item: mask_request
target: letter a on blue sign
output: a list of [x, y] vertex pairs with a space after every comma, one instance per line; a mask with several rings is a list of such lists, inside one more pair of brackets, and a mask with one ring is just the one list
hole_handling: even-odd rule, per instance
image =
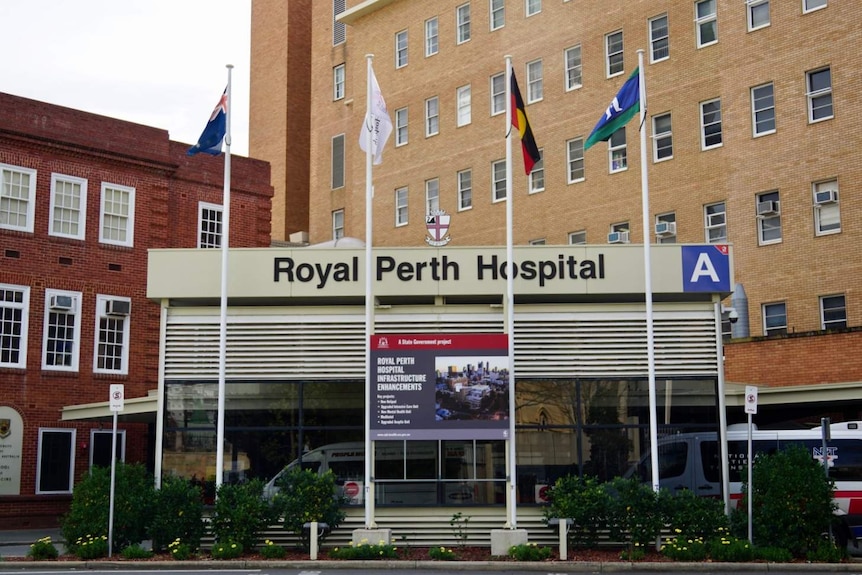
[[731, 292], [731, 280], [729, 254], [729, 249], [727, 245], [710, 245], [706, 246], [682, 246], [683, 292]]

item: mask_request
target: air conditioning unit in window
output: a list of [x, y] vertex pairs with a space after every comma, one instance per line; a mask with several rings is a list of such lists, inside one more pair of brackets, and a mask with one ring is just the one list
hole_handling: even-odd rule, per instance
[[607, 240], [609, 244], [629, 243], [629, 232], [627, 231], [609, 232]]
[[780, 212], [780, 206], [779, 201], [775, 200], [768, 201], [758, 202], [757, 207], [757, 215], [765, 217], [777, 216]]
[[64, 295], [55, 295], [50, 297], [49, 306], [51, 310], [60, 311], [71, 311], [73, 308], [73, 300], [72, 296]]
[[830, 190], [814, 191], [814, 203], [817, 205], [836, 203], [838, 200], [838, 194], [837, 190], [828, 189]]
[[661, 237], [667, 237], [672, 236], [676, 234], [676, 222], [659, 222], [655, 224], [655, 232], [656, 236]]
[[112, 315], [125, 316], [129, 315], [130, 311], [130, 302], [125, 300], [108, 300], [106, 303], [106, 315]]

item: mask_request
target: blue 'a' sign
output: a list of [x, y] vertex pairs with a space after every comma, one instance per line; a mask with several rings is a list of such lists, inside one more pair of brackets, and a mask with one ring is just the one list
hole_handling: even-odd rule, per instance
[[729, 248], [726, 244], [682, 246], [683, 292], [732, 292]]

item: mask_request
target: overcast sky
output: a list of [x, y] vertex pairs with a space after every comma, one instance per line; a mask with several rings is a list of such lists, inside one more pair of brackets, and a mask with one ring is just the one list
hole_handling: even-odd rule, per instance
[[167, 130], [172, 140], [195, 144], [227, 82], [226, 64], [233, 64], [232, 83], [232, 154], [248, 155], [250, 0], [0, 0], [0, 91]]

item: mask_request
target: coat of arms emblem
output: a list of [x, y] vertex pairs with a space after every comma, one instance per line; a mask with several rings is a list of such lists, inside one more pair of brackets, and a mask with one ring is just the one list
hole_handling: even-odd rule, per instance
[[11, 420], [7, 418], [2, 418], [4, 419], [0, 419], [0, 439], [4, 439], [8, 437], [11, 433]]
[[424, 238], [427, 244], [434, 247], [439, 247], [447, 245], [452, 240], [448, 233], [451, 216], [442, 210], [434, 210], [426, 216], [426, 227], [428, 235]]

